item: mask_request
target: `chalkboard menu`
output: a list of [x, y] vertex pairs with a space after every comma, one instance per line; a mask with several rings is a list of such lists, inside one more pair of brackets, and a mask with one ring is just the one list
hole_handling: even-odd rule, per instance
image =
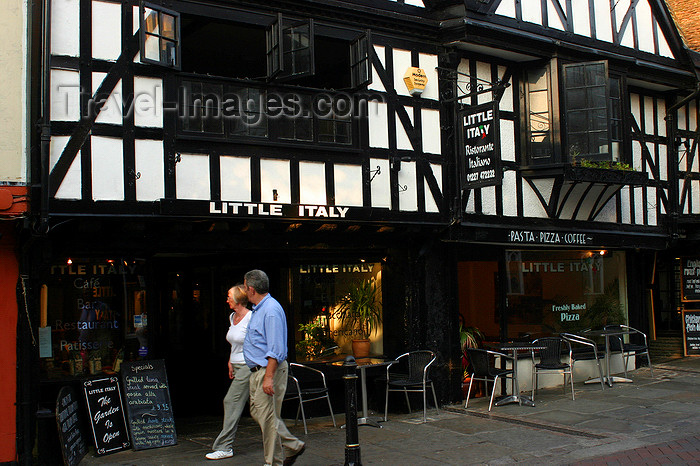
[[177, 441], [165, 365], [163, 360], [144, 360], [122, 364], [122, 377], [131, 437], [134, 450], [146, 449], [174, 445]]
[[691, 301], [700, 301], [700, 257], [683, 257], [681, 260], [681, 277], [682, 301], [688, 302]]
[[64, 463], [69, 466], [77, 465], [86, 454], [87, 448], [81, 428], [80, 406], [76, 398], [74, 390], [70, 387], [66, 386], [60, 389], [57, 400], [56, 409], [56, 414], [58, 426], [58, 432]]
[[84, 392], [97, 455], [104, 455], [128, 448], [130, 444], [127, 430], [126, 421], [118, 378], [115, 376], [83, 381]]
[[683, 331], [685, 356], [693, 355], [700, 355], [700, 310], [683, 310]]

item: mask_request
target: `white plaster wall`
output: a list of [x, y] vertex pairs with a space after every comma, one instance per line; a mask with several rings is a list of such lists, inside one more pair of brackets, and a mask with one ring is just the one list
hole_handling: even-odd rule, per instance
[[482, 213], [486, 215], [494, 215], [497, 213], [496, 206], [496, 191], [495, 186], [489, 186], [481, 189], [482, 199]]
[[625, 186], [620, 190], [621, 208], [621, 218], [623, 224], [629, 224], [631, 221], [630, 193], [630, 186]]
[[98, 59], [116, 61], [121, 52], [121, 3], [111, 3], [93, 0], [92, 5], [92, 56]]
[[428, 153], [437, 154], [441, 154], [441, 142], [440, 119], [440, 115], [439, 110], [427, 109], [423, 108], [421, 111], [421, 116], [422, 128], [421, 126], [423, 151]]
[[[615, 5], [614, 9], [616, 18], [616, 30], [620, 30], [621, 25], [630, 6], [632, 0], [619, 0]], [[621, 39], [621, 44], [630, 48], [634, 47], [634, 36], [633, 29], [629, 23]]]
[[[376, 69], [373, 65], [372, 68], [372, 82], [368, 85], [368, 89], [373, 90], [381, 92], [385, 92], [385, 87], [380, 79]], [[385, 49], [383, 46], [379, 46], [375, 45], [374, 49], [383, 67], [386, 68], [385, 61]]]
[[644, 223], [644, 219], [643, 215], [646, 208], [644, 204], [643, 193], [643, 187], [635, 187], [633, 188], [635, 200], [634, 204], [635, 210], [635, 224], [639, 225]]
[[398, 95], [410, 96], [406, 86], [403, 80], [404, 75], [408, 68], [411, 67], [411, 52], [412, 51], [394, 48], [393, 51], [393, 72], [394, 88]]
[[642, 148], [639, 141], [632, 141], [632, 167], [637, 171], [642, 171]]
[[658, 201], [656, 188], [652, 187], [646, 187], [647, 194], [648, 212], [648, 224], [653, 226], [657, 226], [657, 208], [660, 201]]
[[[81, 192], [82, 187], [81, 182], [81, 153], [79, 150], [57, 191], [55, 197], [57, 199], [79, 199], [82, 197]], [[59, 159], [61, 154], [69, 140], [69, 136], [52, 136], [50, 143], [50, 166], [52, 170]]]
[[50, 117], [52, 121], [78, 121], [80, 117], [80, 92], [79, 73], [75, 71], [52, 69], [50, 75]]
[[572, 4], [574, 9], [572, 13], [573, 19], [573, 25], [574, 33], [580, 35], [587, 37], [591, 37], [590, 20], [589, 6], [587, 1], [580, 1]]
[[654, 112], [653, 114], [654, 106], [654, 99], [646, 95], [643, 100], [644, 112], [644, 117], [645, 133], [652, 135], [654, 134]]
[[[691, 189], [687, 196], [692, 200], [692, 213], [696, 214], [700, 213], [700, 180], [691, 180]], [[686, 200], [686, 211], [688, 203]]]
[[557, 0], [546, 0], [547, 2], [548, 26], [554, 29], [561, 30], [561, 31], [565, 30], [564, 26], [558, 14], [554, 5], [553, 1]]
[[537, 196], [528, 183], [524, 182], [522, 183], [523, 189], [523, 213], [525, 217], [547, 218], [547, 214]]
[[542, 16], [541, 11], [540, 0], [521, 0], [522, 10], [522, 17], [523, 21], [532, 23], [540, 25], [542, 24]]
[[[425, 208], [426, 212], [439, 212], [439, 209], [430, 189], [428, 183], [424, 179], [425, 203]], [[430, 164], [430, 166], [436, 179], [440, 191], [442, 194], [442, 166], [435, 164]]]
[[641, 0], [637, 5], [636, 10], [639, 50], [651, 53], [655, 53], [653, 30], [653, 26], [652, 21], [653, 17], [648, 0]]
[[[610, 0], [593, 0], [595, 12], [596, 39], [608, 42], [612, 42], [612, 26], [610, 10], [611, 10], [611, 5]], [[577, 8], [584, 8], [586, 5], [581, 5]]]
[[677, 119], [676, 117], [677, 124], [679, 129], [684, 130], [688, 129], [686, 126], [686, 112], [687, 106], [682, 106], [684, 107], [680, 107], [677, 111]]
[[300, 202], [304, 204], [327, 205], [327, 200], [325, 178], [325, 164], [320, 162], [299, 162], [299, 169], [300, 197]]
[[[122, 101], [123, 97], [122, 90], [122, 80], [119, 80], [104, 106], [101, 109], [95, 123], [105, 123], [118, 125], [122, 125]], [[106, 73], [98, 72], [93, 72], [92, 77], [92, 94], [93, 96], [106, 76]]]
[[388, 121], [387, 104], [375, 101], [370, 101], [368, 104], [369, 116], [368, 120], [369, 130], [369, 146], [379, 148], [389, 148], [388, 133]]
[[516, 175], [515, 171], [510, 170], [503, 173], [502, 191], [503, 201], [503, 215], [512, 217], [517, 216], [517, 192]]
[[180, 160], [176, 165], [176, 199], [208, 200], [211, 199], [210, 186], [209, 155], [203, 154], [181, 153]]
[[390, 177], [390, 172], [389, 161], [384, 159], [371, 159], [369, 164], [370, 170], [375, 170], [377, 166], [380, 168], [380, 173], [376, 175], [371, 184], [371, 206], [377, 208], [391, 208]]
[[0, 94], [0, 150], [0, 181], [17, 182], [26, 183], [27, 178], [28, 140], [28, 131], [35, 132], [36, 128], [33, 122], [27, 122], [28, 101], [26, 56], [27, 58], [27, 22], [28, 0], [8, 0], [2, 4], [3, 9], [0, 15], [0, 48]]
[[135, 147], [135, 169], [139, 177], [136, 181], [136, 197], [138, 201], [151, 201], [160, 199], [165, 197], [164, 180], [165, 173], [164, 164], [164, 153], [163, 142], [159, 140], [145, 140], [137, 139], [134, 141]]
[[[334, 164], [335, 204], [341, 206], [363, 206], [363, 201], [362, 166], [358, 165], [342, 164]], [[370, 165], [370, 171], [375, 170], [376, 166]]]
[[[261, 202], [291, 203], [291, 189], [290, 160], [265, 159], [260, 160], [261, 180]], [[273, 190], [277, 190], [278, 198], [275, 202]]]
[[124, 193], [123, 154], [123, 144], [122, 139], [96, 136], [92, 136], [91, 141], [91, 155], [92, 197], [94, 201], [105, 200], [124, 200]]
[[[401, 188], [399, 190], [399, 210], [404, 211], [418, 211], [417, 198], [416, 166], [415, 162], [401, 162], [401, 169], [398, 173], [398, 183]], [[402, 192], [403, 187], [408, 188]]]
[[659, 162], [658, 164], [659, 172], [659, 176], [661, 180], [666, 181], [668, 180], [668, 166], [667, 147], [664, 145], [658, 145], [658, 158]]
[[[414, 149], [408, 137], [406, 130], [403, 125], [398, 115], [395, 115], [396, 135], [396, 145], [397, 149], [408, 150], [412, 150]], [[407, 113], [410, 121], [412, 125], [414, 124], [413, 109], [412, 107], [405, 107]]]
[[249, 157], [229, 156], [220, 156], [221, 197], [223, 201], [251, 201], [251, 162]]
[[51, 0], [51, 53], [54, 55], [79, 56], [80, 25], [79, 16], [79, 8], [80, 0]]
[[696, 105], [697, 107], [696, 101], [691, 101], [688, 107], [689, 111], [689, 129], [692, 131], [697, 131], [698, 127], [698, 124], [696, 116], [697, 114], [696, 109]]
[[[483, 84], [486, 89], [491, 87], [488, 83], [492, 82], [491, 71], [491, 65], [487, 63], [478, 61], [476, 65], [476, 77], [482, 81], [476, 81], [480, 84]], [[486, 92], [477, 96], [477, 100], [478, 104], [482, 104], [487, 103], [493, 101], [493, 92]]]
[[163, 84], [162, 79], [136, 76], [134, 78], [134, 101], [133, 105], [134, 119], [134, 125], [141, 127], [163, 128], [163, 99], [162, 90]]
[[515, 129], [514, 122], [510, 120], [500, 119], [500, 137], [501, 159], [507, 161], [515, 161], [515, 135], [514, 133]]
[[[513, 103], [513, 85], [512, 78], [508, 82], [510, 85], [504, 91], [503, 95], [499, 104], [499, 109], [503, 111], [513, 111], [514, 108]], [[500, 66], [498, 68], [498, 76], [502, 79], [506, 71], [506, 67]]]
[[438, 100], [439, 96], [438, 89], [438, 74], [436, 69], [438, 65], [437, 56], [432, 54], [425, 54], [421, 53], [419, 56], [419, 67], [424, 70], [427, 78], [427, 84], [420, 98], [427, 99]]
[[503, 0], [499, 5], [496, 10], [496, 14], [504, 16], [511, 18], [515, 18], [515, 4], [514, 0]]
[[673, 53], [670, 48], [666, 39], [665, 38], [664, 34], [657, 23], [655, 26], [657, 33], [659, 45], [659, 55], [670, 58], [675, 58]]

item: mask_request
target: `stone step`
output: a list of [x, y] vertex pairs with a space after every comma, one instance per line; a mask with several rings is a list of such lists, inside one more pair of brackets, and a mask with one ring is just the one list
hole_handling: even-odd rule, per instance
[[651, 340], [649, 343], [650, 347], [650, 354], [653, 361], [660, 358], [679, 357], [683, 357], [683, 342], [682, 337], [659, 337], [655, 340]]

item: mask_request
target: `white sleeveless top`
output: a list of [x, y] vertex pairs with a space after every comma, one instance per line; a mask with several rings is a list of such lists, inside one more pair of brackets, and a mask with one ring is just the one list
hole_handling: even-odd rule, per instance
[[245, 362], [243, 354], [243, 345], [252, 313], [253, 312], [249, 311], [238, 324], [234, 325], [233, 322], [233, 317], [235, 313], [231, 313], [229, 319], [231, 324], [226, 336], [227, 341], [231, 344], [231, 349], [230, 362], [233, 364], [244, 364]]

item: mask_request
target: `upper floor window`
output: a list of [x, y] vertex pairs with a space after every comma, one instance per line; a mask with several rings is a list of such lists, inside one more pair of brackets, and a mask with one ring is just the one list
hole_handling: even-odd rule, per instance
[[[182, 70], [187, 72], [218, 77], [256, 80], [260, 82], [275, 83], [288, 82], [309, 88], [342, 90], [357, 89], [369, 83], [371, 78], [371, 69], [369, 65], [370, 39], [369, 32], [333, 28], [322, 24], [316, 25], [312, 19], [292, 19], [277, 15], [271, 22], [263, 17], [247, 18], [252, 22], [237, 22], [192, 15], [182, 15]], [[205, 47], [201, 44], [216, 44], [216, 47]]]
[[619, 161], [620, 123], [620, 98], [619, 79], [609, 78], [606, 61], [563, 65], [566, 120], [566, 153], [570, 160], [581, 158], [591, 160]]
[[[525, 99], [527, 139], [527, 164], [569, 163], [578, 159], [594, 161], [620, 161], [622, 156], [622, 105], [621, 78], [609, 74], [607, 62], [603, 61], [563, 64], [559, 69], [556, 59], [550, 64], [526, 70], [523, 89]], [[560, 90], [553, 89], [556, 82], [560, 82]]]
[[211, 138], [263, 138], [273, 141], [293, 141], [337, 144], [347, 146], [353, 143], [353, 118], [360, 110], [348, 94], [316, 93], [302, 92], [297, 88], [261, 88], [212, 80], [183, 79], [179, 89], [180, 112], [178, 127], [180, 134], [204, 136]]
[[139, 11], [141, 62], [152, 63], [179, 69], [180, 65], [180, 17], [178, 13], [161, 8], [141, 3]]

